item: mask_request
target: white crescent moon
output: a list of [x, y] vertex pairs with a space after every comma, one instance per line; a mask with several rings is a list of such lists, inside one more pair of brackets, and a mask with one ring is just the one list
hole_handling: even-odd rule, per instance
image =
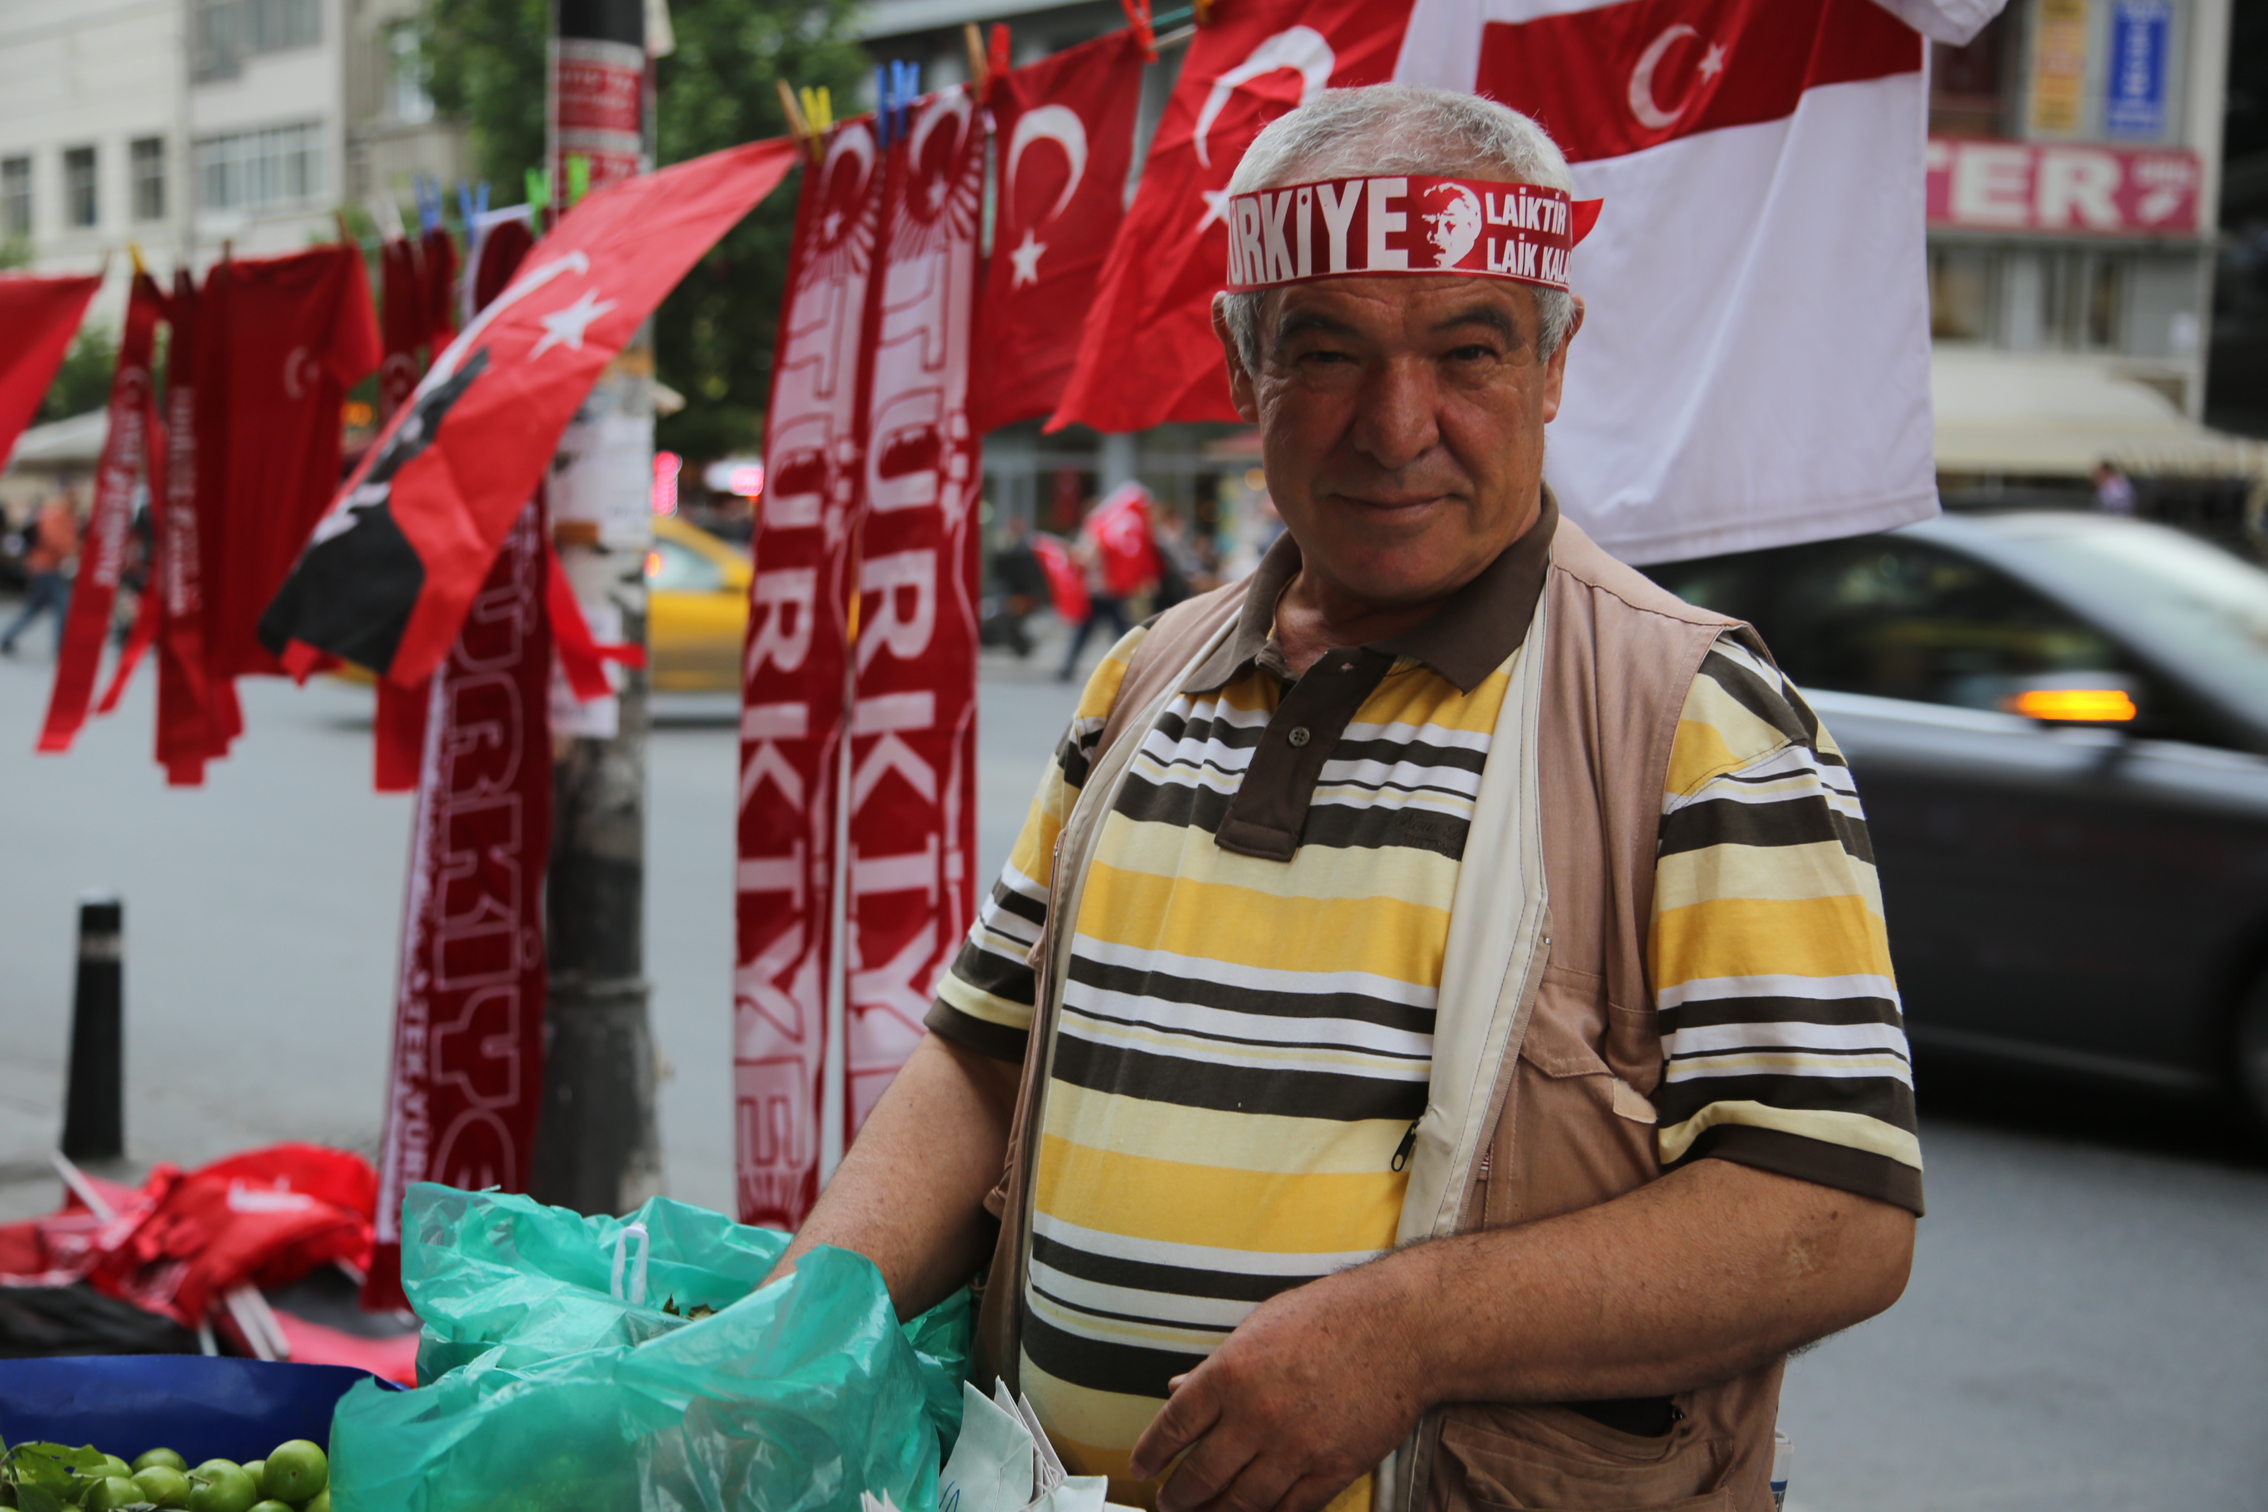
[[1698, 37], [1696, 28], [1679, 22], [1667, 28], [1653, 41], [1641, 56], [1631, 76], [1628, 93], [1628, 103], [1635, 117], [1648, 128], [1658, 130], [1674, 126], [1682, 111], [1664, 112], [1656, 103], [1653, 91], [1654, 71], [1669, 48], [1682, 37]]
[[916, 120], [909, 137], [909, 153], [913, 162], [918, 163], [928, 137], [947, 116], [952, 116], [966, 130], [973, 114], [973, 101], [968, 89], [948, 89], [934, 97]]
[[319, 379], [320, 370], [309, 348], [298, 344], [286, 356], [283, 371], [283, 385], [287, 396], [295, 400], [302, 399], [311, 391], [312, 383], [301, 376], [303, 370]]
[[1045, 219], [1049, 221], [1060, 215], [1069, 204], [1083, 178], [1089, 149], [1083, 122], [1075, 110], [1060, 104], [1047, 104], [1028, 111], [1018, 120], [1011, 137], [1005, 173], [1009, 191], [1005, 198], [1011, 207], [1014, 203], [1014, 186], [1021, 155], [1035, 140], [1053, 140], [1060, 144], [1069, 161], [1071, 175]]
[[857, 159], [861, 189], [872, 172], [876, 155], [876, 147], [872, 134], [863, 122], [852, 122], [839, 127], [833, 135], [820, 169], [823, 185], [830, 186], [839, 162], [847, 156]]
[[1200, 163], [1210, 166], [1208, 132], [1236, 86], [1262, 75], [1286, 68], [1299, 72], [1304, 80], [1300, 104], [1307, 103], [1326, 88], [1335, 65], [1335, 54], [1326, 37], [1311, 28], [1300, 24], [1273, 35], [1258, 45], [1243, 63], [1217, 77], [1194, 127], [1194, 143]]

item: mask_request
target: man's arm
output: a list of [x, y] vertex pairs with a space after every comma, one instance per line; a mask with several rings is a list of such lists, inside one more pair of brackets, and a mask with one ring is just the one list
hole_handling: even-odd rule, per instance
[[1726, 1380], [1886, 1309], [1902, 1293], [1910, 1266], [1915, 1217], [1888, 1203], [1725, 1161], [1705, 1158], [1608, 1203], [1534, 1223], [1426, 1243], [1280, 1295], [1261, 1306], [1179, 1384], [1134, 1451], [1132, 1473], [1153, 1478], [1189, 1451], [1159, 1496], [1160, 1512], [1312, 1512], [1391, 1451], [1431, 1406], [1462, 1401], [1551, 1402], [1666, 1395]]
[[817, 1244], [831, 1245], [863, 1254], [880, 1268], [900, 1318], [912, 1318], [965, 1285], [989, 1255], [993, 1229], [981, 1203], [1001, 1176], [1021, 1067], [958, 1046], [933, 1033], [922, 1039], [875, 1108], [768, 1280], [792, 1270], [796, 1259]]

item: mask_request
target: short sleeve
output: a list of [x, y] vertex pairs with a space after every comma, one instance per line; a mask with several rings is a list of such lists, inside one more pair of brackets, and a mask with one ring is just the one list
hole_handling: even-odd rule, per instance
[[1689, 692], [1674, 744], [1660, 830], [1648, 963], [1665, 1051], [1664, 1078], [1656, 1094], [1660, 1157], [1665, 1168], [1700, 1158], [1720, 1157], [1922, 1211], [1921, 1167], [1910, 1060], [1871, 847], [1849, 766], [1816, 716], [1770, 662], [1729, 633], [1711, 649]]
[[1022, 1060], [1035, 1007], [1036, 981], [1027, 957], [1045, 927], [1055, 845], [1062, 825], [1085, 782], [1094, 751], [1132, 657], [1147, 629], [1139, 626], [1116, 643], [1088, 679], [1071, 724], [1055, 752], [1006, 865], [980, 908], [965, 942], [939, 985], [925, 1025], [943, 1039], [998, 1059]]

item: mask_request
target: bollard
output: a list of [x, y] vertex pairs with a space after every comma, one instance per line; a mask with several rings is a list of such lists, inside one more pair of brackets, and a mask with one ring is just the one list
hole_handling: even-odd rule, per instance
[[113, 1159], [123, 1156], [122, 905], [115, 893], [94, 890], [82, 895], [72, 1031], [61, 1149], [73, 1161]]

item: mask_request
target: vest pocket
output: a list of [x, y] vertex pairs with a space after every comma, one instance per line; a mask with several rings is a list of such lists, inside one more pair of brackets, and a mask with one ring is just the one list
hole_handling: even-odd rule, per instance
[[1617, 1077], [1598, 1049], [1607, 1032], [1608, 1010], [1603, 978], [1551, 965], [1545, 971], [1516, 1066], [1511, 1101], [1490, 1150], [1483, 1222], [1490, 1226], [1535, 1220], [1602, 1203], [1644, 1184], [1660, 1173], [1651, 1104], [1636, 1088]]
[[1453, 1409], [1443, 1420], [1431, 1503], [1436, 1512], [1465, 1507], [1500, 1512], [1733, 1512], [1732, 1494], [1722, 1483], [1730, 1457], [1723, 1441], [1701, 1437], [1689, 1423], [1657, 1439], [1625, 1434], [1557, 1406], [1491, 1406]]

